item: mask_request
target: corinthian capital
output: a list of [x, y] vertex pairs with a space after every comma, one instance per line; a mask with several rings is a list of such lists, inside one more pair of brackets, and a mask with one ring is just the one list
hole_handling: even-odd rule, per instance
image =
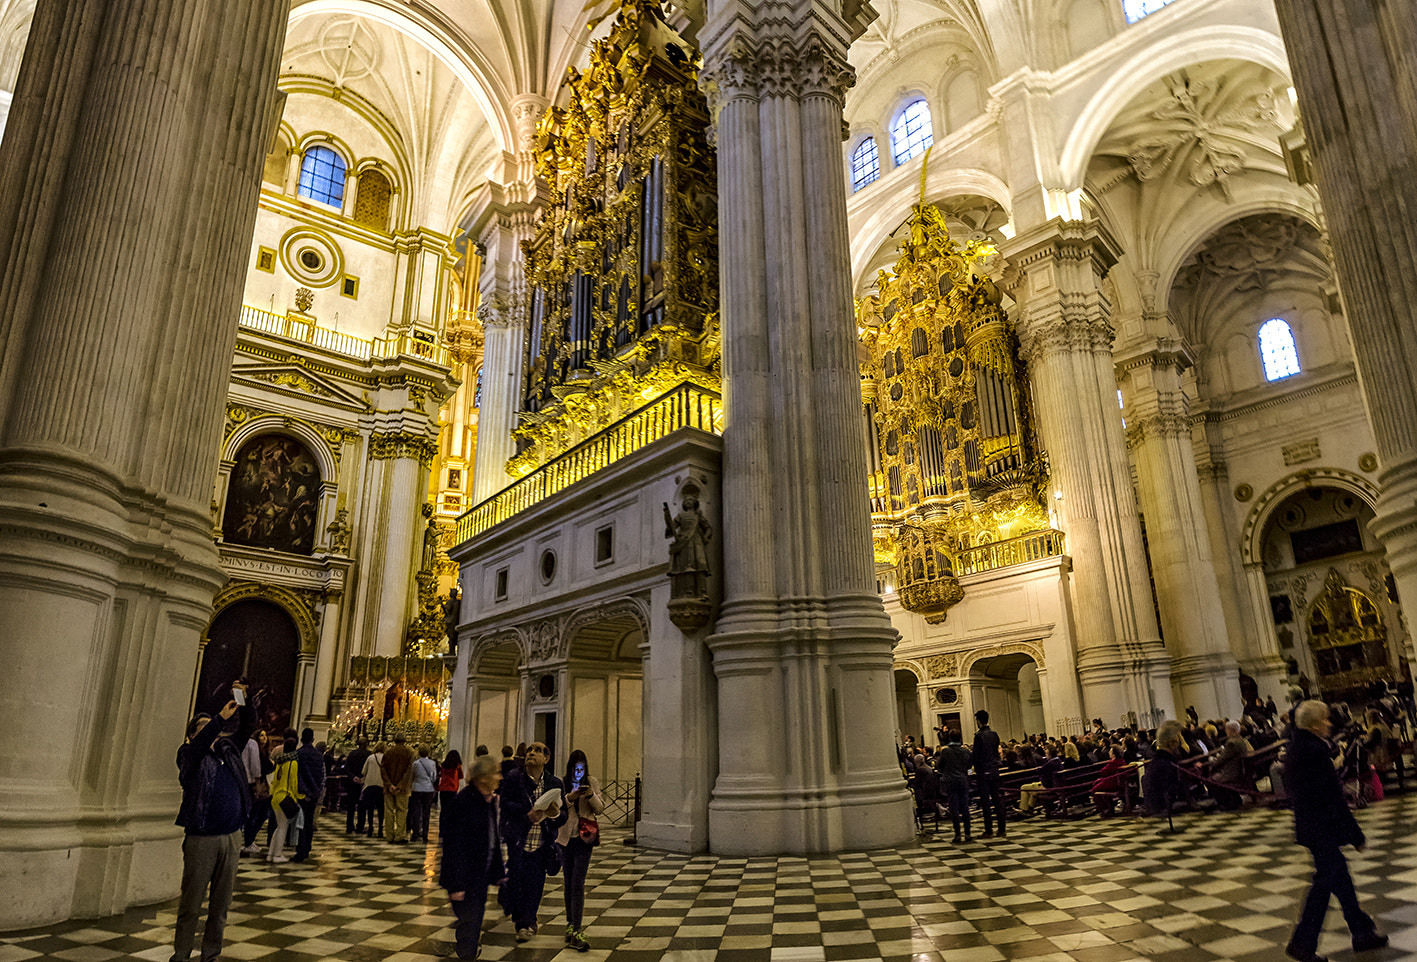
[[771, 97], [830, 97], [840, 106], [844, 104], [846, 92], [855, 82], [855, 74], [842, 51], [814, 31], [805, 37], [778, 36], [756, 39], [738, 36], [707, 59], [700, 76], [706, 92], [714, 106], [736, 98], [759, 100]]

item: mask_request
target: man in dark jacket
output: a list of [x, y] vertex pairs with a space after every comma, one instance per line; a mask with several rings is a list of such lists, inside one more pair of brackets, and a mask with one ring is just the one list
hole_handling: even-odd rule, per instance
[[325, 781], [325, 767], [323, 755], [314, 745], [314, 734], [312, 729], [307, 727], [301, 731], [301, 747], [296, 751], [298, 786], [303, 798], [298, 801], [304, 815], [304, 828], [300, 833], [293, 862], [303, 862], [309, 857], [315, 831], [316, 817]]
[[953, 842], [972, 841], [968, 774], [972, 763], [972, 753], [962, 746], [960, 732], [951, 728], [946, 733], [946, 745], [937, 755], [937, 771], [941, 789], [948, 803], [954, 830]]
[[1310, 850], [1316, 870], [1298, 923], [1285, 952], [1298, 962], [1325, 962], [1326, 957], [1317, 954], [1317, 944], [1331, 895], [1337, 895], [1356, 951], [1364, 951], [1388, 945], [1388, 936], [1377, 934], [1373, 920], [1361, 909], [1341, 846], [1350, 844], [1360, 851], [1365, 847], [1365, 837], [1347, 804], [1332, 761], [1328, 739], [1332, 729], [1328, 706], [1322, 701], [1310, 700], [1301, 702], [1294, 711], [1294, 731], [1285, 764], [1285, 781], [1293, 806], [1297, 842]]
[[988, 726], [989, 713], [982, 709], [974, 713], [978, 727], [973, 742], [973, 761], [979, 796], [979, 801], [985, 829], [982, 837], [989, 838], [995, 835], [993, 825], [996, 817], [998, 824], [998, 837], [1006, 837], [1006, 815], [999, 779], [1001, 757], [999, 735]]
[[253, 805], [241, 753], [256, 725], [255, 709], [229, 701], [216, 718], [199, 714], [189, 726], [187, 742], [179, 749], [177, 760], [183, 796], [176, 824], [185, 828], [180, 902], [171, 962], [187, 962], [194, 946], [197, 922], [204, 896], [211, 890], [200, 956], [203, 962], [214, 962], [221, 953], [224, 929], [237, 874], [243, 827]]
[[440, 884], [448, 893], [456, 918], [456, 952], [459, 959], [473, 959], [477, 957], [489, 885], [501, 880], [504, 872], [500, 842], [499, 801], [496, 793], [502, 778], [496, 762], [488, 756], [477, 756], [470, 767], [468, 785], [455, 796], [442, 815], [443, 849]]
[[368, 737], [359, 737], [357, 746], [347, 757], [345, 767], [348, 779], [348, 787], [345, 799], [345, 806], [347, 814], [347, 835], [356, 831], [355, 818], [363, 788], [362, 772], [370, 754]]
[[538, 909], [542, 897], [550, 859], [557, 855], [555, 837], [568, 816], [559, 806], [538, 810], [533, 807], [538, 798], [546, 792], [563, 787], [560, 779], [545, 770], [549, 753], [541, 742], [528, 745], [524, 765], [503, 781], [500, 791], [503, 838], [507, 845], [507, 880], [501, 891], [501, 905], [514, 922], [517, 942], [526, 942], [536, 934]]

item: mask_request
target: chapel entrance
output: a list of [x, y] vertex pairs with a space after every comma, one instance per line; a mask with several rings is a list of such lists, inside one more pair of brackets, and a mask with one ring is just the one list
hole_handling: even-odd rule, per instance
[[281, 606], [266, 600], [244, 599], [227, 606], [216, 615], [208, 631], [195, 699], [195, 710], [214, 714], [224, 707], [231, 696], [230, 690], [233, 680], [247, 679], [252, 692], [265, 688], [260, 724], [269, 731], [289, 727], [294, 696], [300, 646], [299, 630], [291, 617]]
[[968, 682], [970, 694], [971, 714], [981, 709], [988, 710], [990, 717], [990, 726], [1005, 740], [1047, 731], [1042, 692], [1036, 662], [1026, 654], [1010, 653], [976, 661], [971, 667]]
[[1376, 687], [1409, 679], [1404, 653], [1409, 639], [1382, 548], [1368, 530], [1374, 512], [1365, 500], [1353, 492], [1337, 487], [1316, 486], [1297, 490], [1274, 508], [1264, 528], [1262, 543], [1264, 570], [1274, 628], [1293, 683], [1307, 680], [1317, 697], [1361, 705], [1371, 701]]

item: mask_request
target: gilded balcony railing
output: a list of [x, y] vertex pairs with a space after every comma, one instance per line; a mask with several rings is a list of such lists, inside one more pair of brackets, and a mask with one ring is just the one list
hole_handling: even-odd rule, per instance
[[680, 430], [690, 428], [714, 434], [722, 434], [723, 413], [720, 395], [696, 385], [683, 384], [564, 453], [461, 515], [456, 523], [456, 542], [462, 543], [618, 461]]
[[1057, 556], [1064, 554], [1064, 533], [1053, 528], [1002, 541], [982, 545], [962, 551], [956, 556], [954, 570], [956, 577], [978, 573]]
[[320, 349], [362, 361], [395, 359], [399, 357], [417, 357], [442, 366], [450, 365], [447, 348], [435, 342], [432, 333], [399, 334], [384, 338], [367, 339], [325, 328], [298, 315], [278, 314], [243, 304], [239, 322], [241, 326], [313, 346]]

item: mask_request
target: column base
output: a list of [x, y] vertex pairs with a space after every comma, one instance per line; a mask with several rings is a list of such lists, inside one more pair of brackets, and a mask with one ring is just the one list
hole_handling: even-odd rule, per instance
[[1215, 652], [1210, 654], [1180, 657], [1172, 661], [1171, 677], [1179, 706], [1194, 707], [1202, 720], [1221, 718], [1238, 719], [1243, 709], [1238, 680], [1239, 665], [1229, 652]]
[[898, 636], [874, 595], [833, 598], [782, 599], [780, 611], [795, 627], [746, 627], [748, 611], [762, 612], [761, 601], [737, 609], [727, 604], [719, 626], [734, 625], [737, 630], [721, 631], [707, 639], [718, 681], [719, 771], [708, 808], [710, 851], [727, 855], [814, 854], [900, 845], [914, 838], [912, 804], [894, 757], [892, 652]]
[[[211, 601], [223, 580], [205, 511], [174, 505], [63, 452], [10, 449], [3, 456], [6, 472], [0, 484], [0, 624], [7, 626], [0, 644], [7, 680], [0, 692], [0, 724], [9, 736], [0, 748], [0, 767], [10, 773], [0, 790], [0, 917], [0, 930], [117, 913], [134, 904], [156, 902], [176, 895], [181, 874], [180, 829], [172, 824], [182, 798], [172, 761], [185, 726], [200, 633], [211, 618]], [[35, 745], [45, 746], [46, 764], [37, 767], [30, 756]]]

